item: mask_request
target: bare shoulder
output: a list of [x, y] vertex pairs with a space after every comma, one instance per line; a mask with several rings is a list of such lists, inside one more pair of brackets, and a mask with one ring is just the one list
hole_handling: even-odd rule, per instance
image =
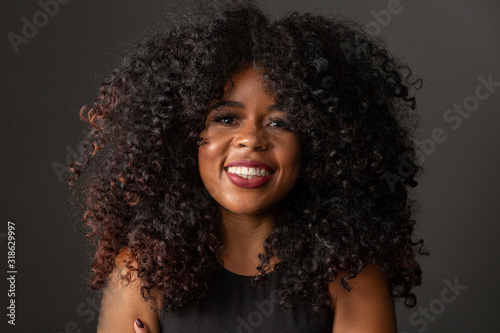
[[[103, 292], [102, 302], [99, 315], [97, 332], [104, 332], [108, 333], [115, 332], [135, 332], [133, 324], [138, 317], [146, 324], [150, 332], [160, 332], [159, 319], [159, 313], [155, 309], [160, 309], [163, 298], [163, 292], [158, 288], [151, 292], [153, 297], [146, 302], [141, 295], [140, 288], [142, 284], [135, 271], [130, 270], [131, 278], [129, 283], [120, 277], [128, 272], [125, 261], [132, 258], [130, 253], [126, 247], [123, 247], [115, 259], [115, 266], [109, 277]], [[133, 261], [132, 266], [138, 268], [137, 262]]]
[[352, 288], [348, 293], [340, 284], [341, 279], [347, 273], [339, 273], [337, 279], [329, 284], [329, 293], [332, 305], [332, 309], [335, 313], [334, 326], [333, 332], [374, 332], [395, 333], [397, 330], [394, 301], [391, 294], [389, 282], [376, 264], [369, 264], [359, 274], [348, 282]]

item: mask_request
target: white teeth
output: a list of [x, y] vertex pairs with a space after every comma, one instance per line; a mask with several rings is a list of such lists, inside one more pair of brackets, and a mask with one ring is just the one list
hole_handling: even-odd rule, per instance
[[243, 178], [247, 179], [251, 179], [257, 177], [264, 176], [268, 176], [272, 173], [262, 168], [257, 168], [253, 167], [249, 168], [240, 166], [237, 167], [229, 167], [228, 166], [227, 171], [233, 174], [235, 174]]

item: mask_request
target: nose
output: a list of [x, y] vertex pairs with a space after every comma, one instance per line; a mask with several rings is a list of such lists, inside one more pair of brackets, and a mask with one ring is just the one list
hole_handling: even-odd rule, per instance
[[269, 139], [264, 131], [260, 129], [259, 125], [253, 123], [248, 120], [241, 126], [239, 131], [236, 134], [233, 141], [234, 148], [242, 148], [247, 147], [251, 149], [260, 150], [267, 150], [270, 144]]

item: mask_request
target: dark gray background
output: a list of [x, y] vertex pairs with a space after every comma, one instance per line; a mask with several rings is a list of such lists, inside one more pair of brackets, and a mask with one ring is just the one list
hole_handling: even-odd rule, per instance
[[[77, 111], [96, 96], [99, 79], [113, 62], [119, 43], [138, 39], [148, 26], [153, 26], [162, 16], [166, 1], [69, 1], [31, 38], [15, 52], [7, 37], [10, 32], [20, 35], [24, 16], [32, 23], [34, 15], [43, 9], [38, 2], [8, 0], [1, 3], [2, 59], [1, 184], [0, 237], [1, 259], [1, 332], [95, 332], [98, 312], [92, 309], [92, 294], [85, 289], [82, 278], [88, 275], [90, 263], [81, 229], [71, 214], [65, 175], [57, 172], [53, 165], [66, 164], [67, 154], [75, 150], [83, 135]], [[445, 142], [436, 142], [434, 149], [425, 155], [426, 174], [422, 177], [416, 195], [422, 206], [417, 235], [423, 237], [432, 256], [423, 260], [423, 285], [415, 289], [419, 303], [415, 309], [406, 309], [397, 301], [399, 332], [493, 332], [498, 325], [499, 273], [499, 173], [500, 167], [498, 141], [500, 87], [495, 88], [455, 130], [442, 116], [456, 103], [472, 102], [480, 76], [500, 82], [500, 24], [498, 18], [500, 3], [496, 1], [445, 0], [441, 1], [401, 0], [389, 22], [380, 25], [373, 14], [392, 7], [394, 0], [349, 1], [335, 0], [259, 1], [272, 12], [290, 11], [338, 12], [370, 26], [374, 32], [377, 24], [389, 48], [410, 65], [414, 72], [427, 80], [417, 99], [423, 125], [419, 134], [421, 140], [430, 140], [434, 129], [441, 128], [446, 136]], [[7, 326], [6, 243], [7, 221], [15, 222], [17, 278], [16, 293], [16, 327]], [[447, 281], [464, 286], [454, 294], [448, 290]]]

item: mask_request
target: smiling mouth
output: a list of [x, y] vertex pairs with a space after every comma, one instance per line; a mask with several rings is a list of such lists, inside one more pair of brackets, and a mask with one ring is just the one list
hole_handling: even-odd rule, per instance
[[275, 172], [274, 171], [270, 171], [263, 168], [249, 167], [238, 166], [234, 166], [232, 167], [228, 167], [224, 168], [227, 172], [245, 179], [252, 179], [260, 177], [266, 177], [271, 175]]
[[232, 167], [226, 167], [225, 170], [228, 179], [235, 185], [242, 188], [252, 189], [256, 189], [264, 186], [272, 180], [274, 173], [266, 170], [261, 170], [258, 168]]

